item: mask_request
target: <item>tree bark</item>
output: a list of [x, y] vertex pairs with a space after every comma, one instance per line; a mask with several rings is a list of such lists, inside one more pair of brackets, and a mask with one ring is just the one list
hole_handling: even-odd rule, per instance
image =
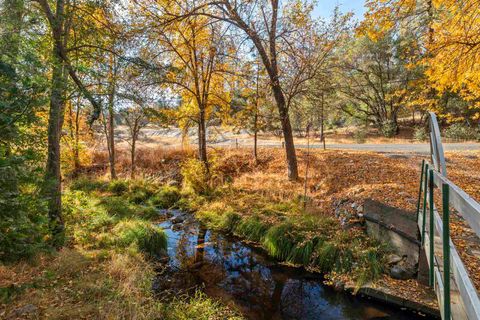
[[64, 226], [62, 215], [61, 186], [60, 149], [60, 143], [62, 128], [65, 102], [64, 99], [64, 76], [62, 60], [56, 56], [52, 72], [52, 85], [50, 99], [50, 106], [48, 124], [48, 150], [46, 168], [44, 192], [48, 201], [48, 211], [50, 226], [54, 240], [54, 244], [57, 246], [61, 245], [63, 240]]
[[66, 36], [64, 28], [64, 8], [65, 4], [63, 0], [57, 0], [56, 5], [56, 12], [54, 22], [51, 26], [54, 39], [53, 52], [53, 62], [50, 99], [50, 106], [48, 124], [48, 150], [45, 177], [45, 182], [43, 191], [47, 198], [50, 227], [53, 237], [53, 244], [56, 246], [62, 246], [64, 239], [64, 226], [62, 214], [61, 184], [60, 149], [60, 142], [65, 110], [65, 90], [66, 74], [65, 63], [60, 51], [59, 45], [64, 45], [66, 41]]
[[321, 98], [321, 131], [320, 135], [321, 139], [321, 142], [323, 142], [323, 150], [326, 150], [326, 145], [324, 131], [324, 94], [322, 91]]
[[257, 144], [258, 136], [258, 114], [257, 110], [255, 110], [254, 119], [254, 147], [253, 152], [255, 164], [259, 163], [258, 162]]
[[135, 135], [137, 134], [133, 133], [131, 149], [131, 178], [132, 180], [135, 176], [136, 162], [135, 164], [136, 140], [137, 140]]
[[111, 56], [110, 67], [110, 85], [108, 107], [108, 125], [107, 142], [109, 154], [110, 176], [112, 181], [117, 178], [116, 174], [115, 165], [115, 148], [114, 125], [114, 107], [116, 88], [116, 74], [114, 62], [114, 58]]
[[198, 135], [199, 143], [198, 141], [199, 151], [199, 158], [204, 164], [208, 173], [209, 169], [208, 158], [207, 152], [206, 141], [206, 127], [205, 110], [202, 106], [200, 109], [198, 126], [199, 125], [198, 131]]
[[298, 171], [296, 154], [293, 137], [292, 129], [284, 96], [279, 85], [272, 84], [272, 88], [278, 109], [284, 138], [287, 163], [287, 172], [289, 180], [298, 180]]

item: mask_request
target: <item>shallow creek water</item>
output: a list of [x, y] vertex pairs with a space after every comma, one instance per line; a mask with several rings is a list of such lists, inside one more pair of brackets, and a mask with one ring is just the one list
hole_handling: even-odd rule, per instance
[[281, 265], [270, 259], [262, 252], [239, 241], [205, 229], [190, 216], [179, 211], [162, 211], [164, 215], [174, 215], [159, 225], [166, 231], [168, 238], [168, 262], [165, 269], [158, 276], [153, 287], [161, 297], [166, 291], [175, 294], [179, 289], [185, 292], [189, 289], [200, 288], [209, 296], [213, 297], [241, 311], [244, 316], [250, 319], [402, 319], [426, 319], [412, 312], [384, 305], [368, 299], [342, 292], [336, 292], [331, 288], [323, 284], [323, 280], [320, 275], [309, 273], [304, 270]]

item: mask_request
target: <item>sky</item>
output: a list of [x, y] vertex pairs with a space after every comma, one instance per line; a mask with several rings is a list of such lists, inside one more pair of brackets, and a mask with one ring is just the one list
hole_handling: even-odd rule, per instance
[[339, 5], [340, 11], [345, 13], [350, 11], [354, 13], [356, 19], [361, 20], [365, 11], [364, 0], [319, 0], [315, 8], [313, 13], [315, 17], [321, 17], [328, 18], [332, 13], [336, 5]]

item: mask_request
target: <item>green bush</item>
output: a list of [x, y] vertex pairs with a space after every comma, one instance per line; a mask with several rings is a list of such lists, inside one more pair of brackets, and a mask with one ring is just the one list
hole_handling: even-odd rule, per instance
[[110, 182], [108, 186], [108, 191], [109, 191], [117, 195], [121, 195], [128, 191], [129, 189], [129, 185], [128, 181], [124, 180], [114, 180]]
[[419, 127], [415, 128], [414, 133], [414, 139], [418, 141], [425, 141], [429, 138], [428, 137], [427, 131], [424, 126]]
[[380, 129], [383, 136], [389, 138], [394, 137], [396, 134], [398, 130], [398, 126], [397, 125], [394, 121], [390, 120], [386, 120], [388, 121], [383, 122]]
[[106, 210], [109, 215], [113, 215], [119, 217], [127, 217], [135, 215], [135, 206], [131, 205], [128, 200], [122, 197], [105, 197], [100, 201], [100, 205]]
[[477, 134], [478, 134], [476, 130], [460, 123], [455, 123], [451, 125], [445, 130], [445, 137], [449, 139], [456, 140], [473, 140], [477, 139]]
[[161, 208], [165, 208], [166, 209], [174, 207], [180, 199], [181, 197], [180, 192], [177, 187], [169, 186], [164, 186], [151, 198], [151, 203], [156, 206]]
[[128, 196], [129, 201], [135, 204], [143, 204], [151, 197], [144, 191], [139, 190], [132, 193]]

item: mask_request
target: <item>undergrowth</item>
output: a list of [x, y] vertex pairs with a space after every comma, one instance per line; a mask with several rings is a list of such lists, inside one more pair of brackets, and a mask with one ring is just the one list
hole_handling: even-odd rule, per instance
[[166, 233], [154, 224], [158, 214], [158, 208], [174, 208], [181, 197], [178, 188], [161, 186], [145, 181], [116, 180], [112, 182], [89, 178], [80, 178], [71, 182], [70, 187], [65, 190], [63, 198], [64, 212], [67, 240], [66, 247], [57, 253], [39, 254], [33, 264], [23, 261], [10, 265], [0, 265], [0, 317], [9, 316], [19, 307], [29, 304], [40, 306], [38, 318], [53, 319], [239, 319], [236, 313], [200, 293], [190, 297], [180, 297], [172, 302], [158, 300], [152, 291], [152, 281], [155, 276], [154, 263], [149, 259], [164, 255], [167, 247]]
[[225, 186], [208, 195], [190, 193], [187, 197], [190, 201], [183, 201], [190, 204], [188, 209], [195, 212], [197, 218], [208, 227], [220, 231], [230, 233], [243, 239], [254, 242], [262, 247], [271, 256], [283, 262], [304, 266], [310, 270], [325, 273], [341, 274], [356, 282], [357, 287], [379, 278], [384, 270], [385, 260], [388, 250], [385, 245], [370, 238], [362, 231], [357, 229], [343, 230], [335, 218], [318, 214], [310, 214], [304, 211], [302, 203], [297, 197], [292, 200], [274, 201], [265, 196], [255, 195]]

